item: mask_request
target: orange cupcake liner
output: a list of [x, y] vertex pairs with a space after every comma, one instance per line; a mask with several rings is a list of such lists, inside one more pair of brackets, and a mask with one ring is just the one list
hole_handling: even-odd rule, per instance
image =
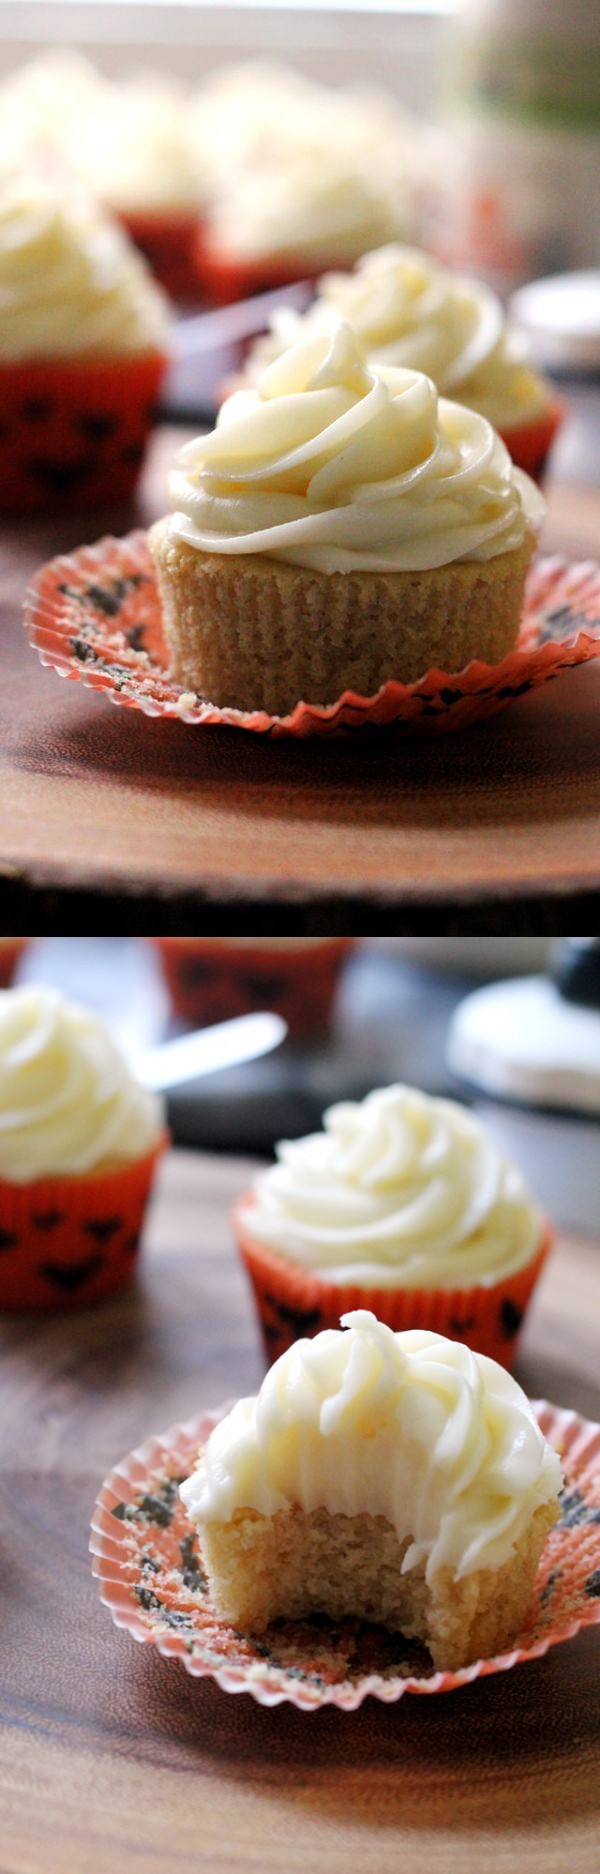
[[10, 985], [19, 960], [29, 941], [27, 938], [5, 939], [0, 945], [0, 988], [6, 988]]
[[514, 463], [538, 482], [542, 481], [550, 452], [557, 433], [563, 421], [565, 413], [564, 403], [559, 398], [553, 397], [541, 414], [530, 421], [499, 431]]
[[136, 1265], [139, 1238], [156, 1166], [167, 1142], [165, 1134], [149, 1154], [114, 1171], [78, 1177], [50, 1176], [21, 1186], [0, 1179], [0, 1307], [22, 1311], [71, 1309], [103, 1300], [128, 1282]]
[[0, 498], [0, 510], [9, 515], [40, 515], [66, 508], [88, 509], [127, 499], [139, 476], [159, 388], [166, 368], [166, 358], [156, 352], [137, 357], [72, 362], [65, 360], [0, 362], [0, 386], [2, 421], [10, 447], [10, 472], [4, 476]]
[[236, 952], [234, 945], [224, 945], [220, 939], [183, 939], [158, 937], [151, 940], [158, 947], [175, 1014], [192, 1025], [205, 1026], [266, 1007], [280, 1014], [287, 1023], [290, 1035], [307, 1039], [327, 1028], [340, 969], [355, 940], [348, 938], [324, 939], [305, 953], [300, 939], [296, 950], [273, 950], [259, 941]]
[[236, 258], [214, 247], [202, 227], [197, 233], [193, 250], [196, 280], [208, 302], [216, 307], [228, 305], [263, 292], [293, 285], [305, 280], [317, 280], [323, 272], [322, 262], [309, 264], [304, 257], [288, 257], [285, 261], [268, 255], [248, 258]]
[[194, 255], [199, 223], [198, 212], [191, 210], [154, 211], [131, 210], [119, 211], [117, 217], [137, 247], [145, 256], [155, 276], [166, 291], [174, 300], [185, 303], [197, 303], [202, 296], [197, 266]]
[[399, 1634], [351, 1618], [334, 1624], [324, 1618], [276, 1622], [257, 1640], [220, 1622], [210, 1602], [196, 1533], [179, 1498], [178, 1485], [192, 1471], [199, 1450], [229, 1407], [201, 1413], [130, 1452], [108, 1476], [95, 1505], [90, 1542], [100, 1595], [115, 1624], [141, 1644], [153, 1644], [163, 1658], [176, 1658], [194, 1679], [210, 1678], [228, 1693], [246, 1692], [266, 1708], [287, 1702], [306, 1712], [328, 1705], [347, 1711], [357, 1710], [368, 1695], [391, 1705], [407, 1693], [427, 1695], [451, 1691], [540, 1656], [586, 1627], [600, 1622], [600, 1426], [539, 1400], [533, 1405], [541, 1430], [561, 1458], [565, 1480], [560, 1502], [560, 1518], [544, 1546], [526, 1620], [511, 1649], [454, 1671], [435, 1671], [426, 1650]]
[[592, 562], [570, 563], [559, 557], [535, 559], [528, 575], [518, 646], [496, 667], [476, 660], [458, 674], [432, 669], [410, 686], [390, 679], [370, 698], [348, 690], [327, 707], [301, 701], [289, 716], [273, 717], [263, 710], [221, 708], [185, 689], [171, 678], [154, 567], [144, 532], [137, 531], [119, 540], [111, 536], [50, 561], [40, 569], [26, 597], [24, 609], [28, 635], [43, 664], [53, 667], [59, 675], [106, 692], [112, 703], [196, 727], [225, 726], [273, 737], [338, 736], [389, 725], [413, 733], [446, 733], [466, 728], [506, 707], [512, 700], [600, 654], [600, 568]]
[[239, 1250], [251, 1283], [268, 1363], [272, 1363], [301, 1337], [311, 1338], [324, 1329], [339, 1328], [341, 1315], [356, 1309], [368, 1309], [395, 1332], [422, 1327], [462, 1342], [511, 1370], [525, 1312], [555, 1235], [548, 1221], [537, 1253], [524, 1267], [488, 1287], [481, 1285], [453, 1290], [368, 1288], [363, 1284], [337, 1284], [280, 1258], [253, 1240], [241, 1215], [255, 1200], [250, 1192], [234, 1209], [233, 1218]]

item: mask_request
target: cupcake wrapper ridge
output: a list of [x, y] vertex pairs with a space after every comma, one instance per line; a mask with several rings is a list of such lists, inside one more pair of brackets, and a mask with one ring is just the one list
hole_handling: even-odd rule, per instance
[[253, 1290], [268, 1363], [272, 1363], [301, 1337], [311, 1338], [324, 1329], [339, 1328], [341, 1314], [358, 1309], [368, 1309], [395, 1332], [422, 1327], [462, 1342], [511, 1370], [525, 1311], [553, 1241], [553, 1230], [546, 1222], [542, 1240], [533, 1258], [524, 1267], [488, 1287], [481, 1285], [456, 1290], [368, 1288], [363, 1284], [336, 1284], [279, 1258], [251, 1238], [240, 1214], [253, 1201], [250, 1193], [234, 1211], [234, 1223], [239, 1249]]
[[514, 463], [539, 483], [543, 481], [548, 460], [554, 441], [564, 419], [565, 407], [560, 399], [554, 397], [540, 415], [526, 422], [499, 431]]
[[143, 1157], [113, 1171], [81, 1177], [51, 1176], [22, 1186], [0, 1179], [0, 1307], [20, 1311], [67, 1310], [101, 1301], [118, 1290], [129, 1280], [135, 1267], [141, 1229], [156, 1166], [166, 1144], [166, 1135]]

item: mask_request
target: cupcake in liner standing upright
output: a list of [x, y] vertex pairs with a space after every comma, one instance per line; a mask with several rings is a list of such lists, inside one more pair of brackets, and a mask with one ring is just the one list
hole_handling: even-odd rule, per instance
[[507, 1161], [470, 1111], [453, 1101], [436, 1099], [402, 1084], [371, 1092], [362, 1103], [342, 1102], [325, 1112], [323, 1132], [279, 1145], [276, 1164], [258, 1175], [252, 1189], [235, 1209], [235, 1222], [240, 1250], [254, 1290], [268, 1358], [274, 1359], [301, 1336], [338, 1325], [342, 1312], [367, 1307], [392, 1329], [427, 1328], [459, 1340], [510, 1368], [524, 1314], [552, 1239], [551, 1227], [530, 1198], [518, 1168]]
[[236, 394], [222, 406], [216, 430], [184, 447], [171, 480], [172, 514], [149, 532], [174, 676], [215, 704], [284, 715], [298, 703], [333, 704], [345, 690], [373, 696], [389, 678], [410, 684], [433, 667], [458, 672], [475, 656], [494, 664], [514, 647], [518, 634], [525, 578], [543, 516], [543, 502], [532, 482], [515, 467], [488, 420], [457, 404], [439, 400], [431, 379], [416, 371], [368, 367], [351, 327], [341, 321], [329, 334], [313, 333], [267, 367], [256, 389]]
[[0, 992], [0, 1306], [24, 1310], [68, 1308], [104, 1299], [127, 1282], [135, 1267], [140, 1231], [156, 1165], [167, 1140], [162, 1102], [136, 1082], [104, 1026], [90, 1011], [66, 1000], [57, 991], [36, 986]]
[[49, 186], [34, 176], [10, 181], [0, 191], [0, 388], [10, 470], [3, 479], [0, 507], [11, 514], [38, 515], [66, 507], [88, 509], [130, 497], [141, 469], [154, 407], [166, 364], [167, 303], [126, 235], [66, 181]]
[[266, 364], [311, 331], [330, 329], [341, 316], [353, 326], [370, 363], [376, 368], [402, 367], [424, 371], [433, 379], [441, 396], [458, 400], [493, 423], [516, 465], [539, 480], [562, 416], [562, 406], [548, 381], [532, 368], [523, 336], [509, 326], [502, 305], [489, 286], [446, 270], [428, 254], [395, 242], [363, 255], [352, 272], [327, 272], [320, 279], [313, 304], [303, 317], [290, 306], [279, 307], [272, 315], [270, 332], [257, 340], [247, 357], [241, 382], [256, 383]]
[[354, 940], [350, 938], [285, 938], [260, 937], [158, 938], [150, 940], [158, 947], [174, 1011], [180, 1019], [200, 1026], [232, 1018], [263, 1008], [273, 1009], [285, 1019], [290, 1035], [299, 1041], [313, 1040], [327, 1030], [341, 969]]

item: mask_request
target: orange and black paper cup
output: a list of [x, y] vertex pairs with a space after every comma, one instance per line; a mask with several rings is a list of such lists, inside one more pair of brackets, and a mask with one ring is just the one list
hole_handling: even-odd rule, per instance
[[257, 1242], [249, 1233], [245, 1215], [254, 1200], [249, 1192], [233, 1212], [238, 1247], [251, 1283], [268, 1361], [272, 1363], [298, 1339], [311, 1338], [324, 1329], [338, 1328], [342, 1314], [358, 1309], [367, 1309], [395, 1332], [416, 1328], [427, 1329], [466, 1344], [474, 1351], [489, 1356], [511, 1371], [525, 1312], [553, 1240], [552, 1226], [545, 1222], [541, 1240], [532, 1258], [521, 1268], [494, 1283], [453, 1290], [417, 1288], [367, 1287], [363, 1284], [335, 1283], [280, 1257]]
[[293, 944], [265, 941], [240, 945], [217, 938], [156, 938], [174, 1011], [184, 1021], [201, 1027], [263, 1008], [274, 1010], [286, 1021], [291, 1037], [311, 1040], [327, 1029], [339, 974], [354, 940], [342, 937], [310, 941], [307, 949], [302, 938]]
[[135, 1269], [140, 1236], [156, 1166], [167, 1141], [163, 1134], [149, 1153], [112, 1171], [100, 1171], [80, 1176], [54, 1175], [20, 1185], [0, 1179], [0, 1307], [27, 1312], [71, 1309], [104, 1300], [124, 1286]]

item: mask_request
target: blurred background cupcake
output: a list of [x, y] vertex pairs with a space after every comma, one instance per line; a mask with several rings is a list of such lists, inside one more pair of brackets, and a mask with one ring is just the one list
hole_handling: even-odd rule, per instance
[[118, 1290], [134, 1271], [141, 1227], [156, 1165], [167, 1138], [161, 1101], [136, 1082], [103, 1024], [88, 1010], [47, 987], [25, 986], [0, 994], [0, 1204], [1, 1214], [0, 1307], [23, 1309], [62, 1309], [98, 1301]]
[[251, 1191], [234, 1212], [238, 1243], [254, 1292], [268, 1358], [272, 1361], [296, 1339], [338, 1325], [342, 1313], [365, 1307], [396, 1331], [419, 1326], [443, 1333], [511, 1367], [524, 1314], [550, 1245], [552, 1230], [529, 1194], [519, 1171], [497, 1148], [477, 1120], [456, 1102], [434, 1099], [411, 1087], [396, 1085], [372, 1092], [362, 1103], [342, 1102], [324, 1114], [323, 1132], [277, 1146], [277, 1164], [257, 1176]]
[[159, 953], [174, 1013], [185, 1023], [202, 1026], [265, 1008], [274, 1010], [285, 1019], [291, 1036], [296, 1040], [313, 1039], [327, 1030], [340, 973], [354, 940], [347, 938], [227, 938], [158, 938], [152, 939]]
[[65, 506], [87, 508], [125, 499], [131, 494], [142, 465], [153, 412], [166, 364], [167, 305], [144, 263], [121, 229], [104, 217], [98, 207], [63, 182], [45, 183], [35, 174], [27, 174], [0, 187], [0, 384], [7, 456], [0, 506], [10, 514], [42, 514]]

